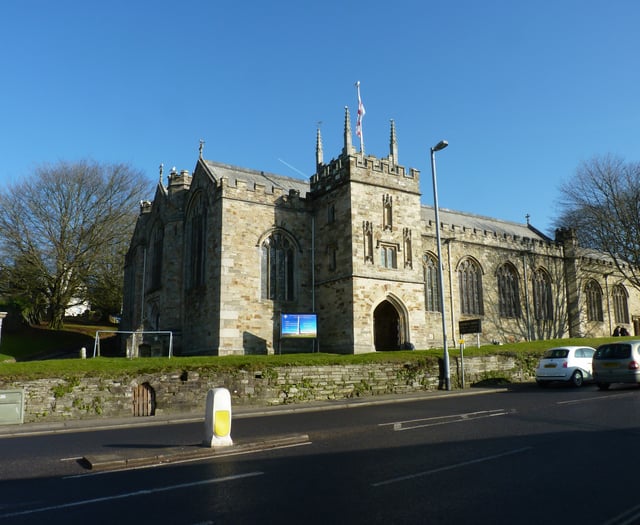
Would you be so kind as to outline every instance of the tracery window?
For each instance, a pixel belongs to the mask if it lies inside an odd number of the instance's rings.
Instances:
[[[437,259],[428,253],[423,256],[423,269],[425,288],[425,306],[427,311],[438,312],[442,311],[440,304],[440,293],[439,280],[437,268]]]
[[[282,300],[290,301],[294,299],[294,272],[295,264],[294,247],[286,235],[280,232],[275,232],[263,241],[261,248],[261,299]]]
[[[458,276],[460,295],[460,303],[461,313],[469,315],[483,315],[484,311],[483,306],[482,273],[478,264],[473,259],[465,259],[460,264],[458,268]]]
[[[614,313],[615,322],[618,323],[629,324],[628,302],[628,298],[627,293],[625,289],[622,285],[615,285],[612,290]]]
[[[587,313],[587,321],[604,321],[602,303],[602,292],[601,288],[596,281],[590,280],[585,286],[585,293]]]
[[[512,318],[519,318],[521,315],[521,308],[519,294],[519,289],[518,276],[515,268],[509,262],[499,267],[497,271],[497,278],[499,301],[499,312],[501,317]]]
[[[150,258],[150,276],[149,289],[153,290],[161,287],[162,271],[163,245],[163,229],[161,224],[159,224],[153,229]]]
[[[204,198],[199,194],[195,199],[188,213],[187,226],[187,234],[185,237],[187,241],[186,253],[188,258],[187,265],[187,278],[186,280],[188,289],[204,285],[205,281],[206,230],[206,210]]]
[[[553,299],[550,275],[544,270],[540,268],[534,272],[532,280],[533,290],[533,302],[535,319],[540,320],[553,320]]]

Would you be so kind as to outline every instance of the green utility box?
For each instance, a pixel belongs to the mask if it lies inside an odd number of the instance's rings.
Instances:
[[[23,423],[24,409],[24,390],[21,389],[17,390],[0,390],[0,425],[15,424],[19,424]]]

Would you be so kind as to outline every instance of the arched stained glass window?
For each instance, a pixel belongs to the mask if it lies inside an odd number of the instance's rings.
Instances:
[[[477,263],[471,259],[465,259],[460,264],[458,268],[458,276],[460,295],[460,303],[461,313],[469,315],[483,315],[484,311],[483,306],[482,275],[481,269]]]
[[[292,244],[286,236],[279,232],[275,232],[262,242],[261,251],[261,296],[263,299],[280,300],[285,300],[289,301],[294,299],[294,249]]]
[[[596,281],[590,280],[585,286],[585,293],[587,312],[587,321],[604,321],[602,303],[602,292],[601,288]]]
[[[534,272],[532,280],[533,292],[534,315],[536,320],[553,320],[553,299],[550,275],[543,269],[539,269]]]
[[[614,285],[612,292],[615,322],[618,323],[629,324],[628,301],[628,297],[625,288],[621,285]]]
[[[436,258],[429,254],[425,254],[423,257],[423,268],[425,288],[425,307],[427,311],[438,312],[442,311],[440,304],[440,298],[439,283]]]
[[[149,289],[152,290],[159,288],[161,286],[162,276],[163,242],[163,227],[161,223],[158,223],[154,228],[151,240],[150,267],[150,276]]]
[[[499,299],[499,311],[501,317],[514,318],[519,318],[521,315],[521,309],[519,293],[519,287],[518,276],[516,270],[511,263],[507,263],[499,267],[496,274],[498,287]]]
[[[187,229],[187,234],[185,237],[187,244],[185,251],[188,258],[186,276],[187,289],[204,285],[205,281],[206,230],[206,209],[204,199],[201,194],[196,196],[189,210],[186,223]]]

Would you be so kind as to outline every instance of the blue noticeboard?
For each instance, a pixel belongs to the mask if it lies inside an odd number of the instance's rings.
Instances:
[[[317,314],[281,314],[281,338],[317,338]]]

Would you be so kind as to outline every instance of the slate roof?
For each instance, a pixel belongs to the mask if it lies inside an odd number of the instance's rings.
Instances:
[[[228,179],[230,185],[235,185],[237,181],[243,181],[250,186],[257,184],[269,188],[273,187],[281,190],[288,191],[292,189],[300,192],[300,196],[304,197],[311,187],[307,180],[293,178],[261,171],[204,160],[207,167],[216,179],[219,180],[224,177]]]
[[[552,239],[530,225],[501,220],[484,216],[462,212],[441,208],[439,208],[439,214],[440,222],[446,225],[481,232],[491,232],[500,236],[505,235],[523,237],[546,242],[552,241]],[[426,222],[435,221],[435,214],[432,206],[422,206],[421,211],[422,220]]]

